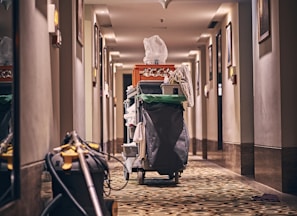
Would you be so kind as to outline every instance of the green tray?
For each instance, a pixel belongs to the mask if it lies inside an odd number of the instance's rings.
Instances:
[[[186,101],[186,97],[183,95],[176,95],[158,94],[140,94],[139,97],[145,102],[150,103],[154,102],[167,103],[171,103],[178,104],[184,102],[182,101]]]
[[[12,94],[7,94],[9,95],[0,95],[0,104],[4,104],[8,103],[12,101]]]

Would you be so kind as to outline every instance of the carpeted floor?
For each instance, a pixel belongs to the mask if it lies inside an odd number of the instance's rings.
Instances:
[[[130,176],[128,184],[123,190],[117,191],[111,191],[110,197],[118,201],[118,216],[154,215],[158,216],[167,215],[187,216],[192,215],[214,215],[227,216],[265,215],[269,216],[284,215],[297,215],[297,211],[292,207],[290,208],[287,204],[280,200],[276,194],[268,194],[241,180],[241,177],[234,174],[227,170],[207,161],[202,160],[197,156],[189,156],[189,162],[187,167],[181,175],[179,181],[180,183],[176,185],[173,180],[169,180],[167,176],[160,175],[156,172],[146,172],[143,186],[139,185],[137,179],[137,173],[133,172]],[[110,161],[111,175],[111,183],[114,188],[120,188],[124,183],[123,170],[120,163],[116,163],[112,160]]]
[[[156,172],[146,172],[143,186],[139,185],[136,172],[131,173],[128,183],[126,182],[123,173],[123,166],[113,158],[108,162],[111,173],[111,187],[114,188],[110,191],[105,188],[106,193],[110,192],[108,199],[115,199],[118,203],[118,216],[143,216],[150,215],[161,216],[165,215],[188,216],[194,215],[243,216],[265,216],[297,215],[297,197],[291,196],[285,202],[281,193],[269,189],[267,194],[267,188],[260,189],[259,184],[252,181],[246,181],[244,178],[201,158],[197,156],[189,156],[189,161],[188,165],[179,178],[179,184],[175,184],[173,180],[169,180],[168,176],[160,175]],[[43,195],[47,201],[51,197],[50,182],[46,181],[44,183]],[[118,159],[123,160],[119,154]]]

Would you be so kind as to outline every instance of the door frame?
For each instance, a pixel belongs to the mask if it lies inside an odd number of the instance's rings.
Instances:
[[[222,106],[223,99],[222,94],[223,94],[222,87],[223,87],[222,80],[222,34],[220,29],[216,36],[216,61],[217,81],[217,111],[218,131],[218,150],[222,150],[223,148],[223,125]]]

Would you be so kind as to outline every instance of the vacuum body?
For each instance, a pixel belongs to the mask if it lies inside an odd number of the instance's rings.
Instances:
[[[92,203],[88,189],[86,185],[84,174],[83,174],[79,160],[77,159],[72,160],[71,168],[67,170],[63,169],[64,161],[62,154],[56,154],[52,157],[51,161],[57,174],[69,191],[77,201],[85,210],[89,216],[96,215]],[[105,175],[103,166],[98,166],[98,162],[94,160],[94,158],[87,154],[85,156],[86,163],[88,164],[90,174],[92,178],[99,202],[99,204],[101,207],[103,215],[110,215],[105,206],[103,195],[103,188]],[[64,215],[80,216],[81,214],[74,205],[72,201],[67,196],[63,196],[63,198],[59,202],[54,210],[51,212],[50,216],[66,216]],[[58,181],[53,177],[52,182],[53,197],[54,197],[61,193],[63,194],[63,190]]]

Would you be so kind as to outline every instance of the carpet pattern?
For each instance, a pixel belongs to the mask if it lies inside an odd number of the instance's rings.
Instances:
[[[260,190],[255,188],[241,180],[241,176],[235,174],[208,161],[203,160],[199,157],[190,155],[188,165],[179,178],[179,184],[175,184],[174,179],[170,179],[166,176],[153,171],[145,173],[144,185],[139,185],[136,172],[131,173],[128,182],[124,177],[123,166],[118,161],[111,157],[108,162],[110,170],[110,183],[112,190],[105,189],[105,193],[109,195],[104,198],[111,199],[115,199],[118,203],[118,216],[145,216],[149,215],[160,216],[166,215],[179,216],[190,216],[194,215],[205,216],[270,216],[297,215],[297,197],[293,201],[296,205],[289,205],[280,199],[274,194],[267,194]],[[42,195],[45,207],[52,198],[51,185],[51,179],[48,173],[43,176]],[[121,156],[117,155],[118,160],[124,161]]]
[[[118,216],[154,215],[156,216],[169,215],[183,216],[198,215],[206,216],[213,215],[227,216],[231,215],[242,216],[264,216],[297,215],[297,210],[287,205],[283,201],[254,199],[256,197],[261,197],[264,193],[255,189],[234,177],[230,173],[214,164],[207,161],[202,160],[197,156],[189,156],[189,161],[188,165],[179,178],[179,184],[176,184],[166,176],[160,175],[156,172],[146,172],[143,186],[139,185],[137,179],[137,173],[133,172],[130,176],[127,186],[123,189],[118,191],[112,190],[108,198],[114,199],[118,201]],[[125,183],[121,164],[111,160],[109,163],[111,171],[111,186],[116,189]]]

